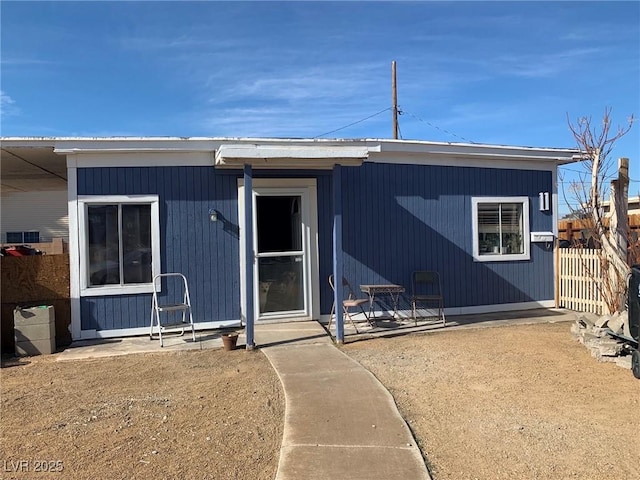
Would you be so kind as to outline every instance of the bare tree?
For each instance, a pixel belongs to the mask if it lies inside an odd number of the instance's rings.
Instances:
[[[635,119],[631,115],[626,126],[618,126],[616,131],[611,131],[611,108],[606,108],[600,125],[594,124],[591,117],[581,117],[574,123],[567,117],[569,127],[582,154],[585,171],[570,187],[570,192],[578,202],[571,209],[574,214],[586,220],[587,228],[599,252],[602,271],[601,293],[610,313],[623,310],[626,291],[626,281],[630,272],[630,268],[627,262],[627,248],[616,240],[615,232],[608,230],[602,206],[602,199],[613,190],[627,187],[615,180],[610,185],[606,182],[613,176],[615,165],[609,156],[616,142],[630,130]],[[624,226],[617,225],[618,234],[621,230],[627,231],[626,208],[624,208]],[[613,197],[610,204],[613,206]]]

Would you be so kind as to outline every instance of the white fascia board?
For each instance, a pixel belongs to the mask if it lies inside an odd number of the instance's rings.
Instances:
[[[361,145],[355,146],[329,144],[297,145],[234,144],[229,145],[221,145],[215,153],[215,166],[235,168],[247,163],[258,168],[332,168],[337,163],[344,165],[357,166],[369,157],[369,148]]]
[[[55,151],[62,154],[87,153],[102,153],[111,152],[120,153],[145,152],[209,152],[216,149],[220,142],[213,139],[195,138],[161,137],[149,137],[145,138],[87,138],[67,139],[63,138],[55,140]]]
[[[574,162],[581,159],[579,151],[574,149],[525,147],[493,145],[467,144],[452,144],[420,142],[380,141],[380,148],[381,154],[378,158],[388,157],[402,159],[411,163],[419,163],[421,159],[427,163],[430,159],[446,159],[457,164],[458,161],[473,159],[487,161],[530,162],[549,163],[557,165]],[[372,156],[372,161],[377,157]]]
[[[565,158],[572,158],[579,155],[580,151],[576,149],[566,148],[538,147],[534,147],[507,145],[467,143],[453,143],[418,141],[379,140],[381,151],[388,151],[412,153],[436,153],[459,154],[467,155],[476,153],[481,154],[485,154],[525,156],[529,157],[540,156]]]
[[[436,166],[469,167],[484,168],[545,171],[555,172],[558,164],[551,162],[539,162],[532,160],[528,161],[520,160],[513,160],[489,158],[469,157],[438,156],[424,155],[420,156],[416,155],[402,155],[387,153],[371,154],[368,161],[375,163],[402,164],[411,165]]]
[[[163,151],[158,151],[154,152],[139,150],[129,152],[101,151],[88,153],[84,151],[71,154],[67,153],[67,159],[73,159],[78,168],[104,167],[133,167],[186,166],[213,166],[213,154],[209,151],[197,151],[181,152],[175,151],[171,152]]]

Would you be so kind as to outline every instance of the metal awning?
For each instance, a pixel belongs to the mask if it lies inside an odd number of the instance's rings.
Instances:
[[[360,166],[369,156],[369,148],[365,146],[293,145],[238,144],[237,144],[223,144],[215,152],[215,166],[221,168],[241,168],[245,165],[250,165],[255,169],[331,169],[337,164],[348,166]]]

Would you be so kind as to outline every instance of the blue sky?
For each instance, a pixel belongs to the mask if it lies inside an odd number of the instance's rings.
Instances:
[[[625,123],[630,114],[640,115],[640,2],[272,2],[2,2],[1,7],[1,135],[96,136],[128,135],[304,137],[347,138],[390,138],[391,130],[390,64],[396,59],[401,137],[409,139],[562,147],[575,147],[566,119],[587,115],[599,120],[605,107],[612,107],[614,123]],[[613,152],[614,157],[631,157],[632,196],[640,190],[640,126],[638,122]]]

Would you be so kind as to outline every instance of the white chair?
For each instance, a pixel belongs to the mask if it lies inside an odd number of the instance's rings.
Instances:
[[[184,336],[185,327],[190,327],[192,335],[192,341],[196,341],[188,286],[186,277],[179,273],[166,273],[154,276],[153,281],[153,290],[151,316],[150,331],[150,339],[153,339],[154,331],[154,326],[157,330],[161,347],[163,347],[163,341],[162,334],[171,331],[176,331],[180,330],[180,334]],[[171,303],[159,304],[158,299],[158,290],[161,284],[163,278],[174,278],[176,288],[180,287],[175,299],[168,301]],[[161,313],[165,313],[166,321],[161,321]],[[179,320],[175,321],[175,313],[180,315]]]

